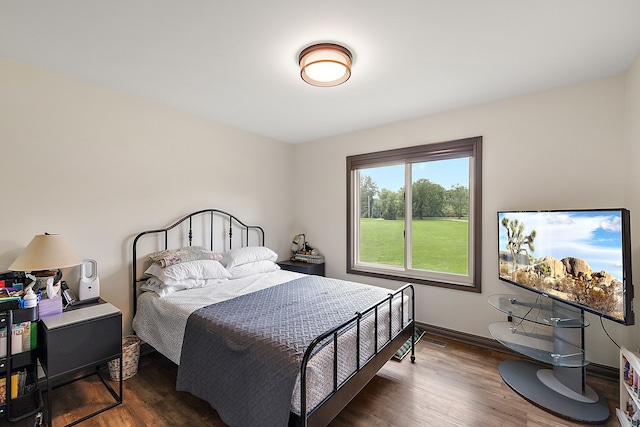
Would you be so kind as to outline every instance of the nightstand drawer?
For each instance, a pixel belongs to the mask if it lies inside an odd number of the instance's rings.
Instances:
[[[325,264],[323,263],[318,264],[302,262],[287,260],[276,263],[284,270],[292,271],[305,274],[314,275],[325,276]]]
[[[110,307],[101,307],[102,311],[97,312],[92,307],[70,311],[57,315],[42,318],[40,323],[41,329],[38,333],[40,357],[42,365],[49,380],[55,380],[56,376],[66,374],[103,363],[118,357],[121,353],[122,323],[121,312],[109,304],[102,304],[110,306],[115,310],[109,310]]]

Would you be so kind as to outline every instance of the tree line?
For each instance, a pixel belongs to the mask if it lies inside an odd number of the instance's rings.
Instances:
[[[448,190],[438,184],[424,178],[418,180],[412,184],[412,218],[421,219],[432,217],[469,217],[469,189],[459,184],[454,185]],[[380,218],[391,220],[403,218],[405,206],[404,187],[395,192],[385,188],[379,190],[377,185],[370,176],[362,174],[360,178],[360,218]]]

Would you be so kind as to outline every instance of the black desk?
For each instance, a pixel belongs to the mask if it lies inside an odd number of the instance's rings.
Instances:
[[[38,346],[39,356],[46,378],[47,385],[46,412],[47,426],[51,427],[51,410],[52,390],[91,375],[98,375],[115,401],[111,404],[67,425],[70,427],[122,403],[122,315],[119,309],[108,303],[92,305],[41,318],[38,334]],[[120,370],[119,393],[116,393],[98,369],[112,359],[120,359]]]

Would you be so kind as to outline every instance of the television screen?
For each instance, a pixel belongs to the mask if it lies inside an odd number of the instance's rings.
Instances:
[[[631,272],[630,215],[627,209],[599,209],[593,210],[535,211],[498,211],[499,249],[499,279],[572,305],[620,323],[630,325],[635,321],[632,307],[633,291]]]

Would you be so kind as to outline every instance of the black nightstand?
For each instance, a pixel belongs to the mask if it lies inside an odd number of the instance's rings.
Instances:
[[[325,276],[325,264],[323,263],[318,264],[314,263],[301,262],[297,261],[286,260],[276,263],[284,270],[292,271],[310,275],[314,275]]]
[[[38,348],[40,361],[46,377],[46,425],[51,427],[51,401],[56,398],[52,391],[69,383],[93,375],[98,375],[115,401],[111,404],[68,425],[74,425],[122,403],[122,372],[120,372],[119,393],[116,393],[99,370],[110,360],[119,359],[122,368],[122,315],[119,309],[108,303],[100,303],[41,318],[38,334]]]

